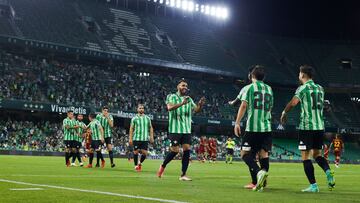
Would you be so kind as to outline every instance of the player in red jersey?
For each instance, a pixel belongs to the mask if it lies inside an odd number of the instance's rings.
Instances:
[[[329,148],[327,144],[324,144],[323,147],[324,153],[324,157],[327,161],[328,160],[329,152]]]
[[[216,160],[217,151],[216,148],[217,142],[215,138],[211,138],[211,139],[209,143],[210,147],[210,157],[213,162],[217,161]]]
[[[205,159],[206,143],[206,137],[204,136],[203,135],[200,139],[199,150],[198,148],[199,156],[199,161],[205,162],[206,157]]]
[[[211,138],[209,138],[205,140],[205,156],[207,160],[211,161],[211,150],[210,146]]]
[[[84,135],[85,149],[86,153],[85,153],[87,157],[89,157],[90,149],[91,139],[92,141],[91,136],[91,132],[89,127],[85,132]],[[86,157],[84,156],[82,158],[84,163],[85,161],[86,163]]]
[[[344,152],[344,144],[342,140],[339,135],[340,134],[336,134],[335,137],[332,142],[329,148],[331,150],[332,145],[334,149],[335,150],[333,150],[335,158],[335,165],[338,169],[340,161],[341,157],[341,153]]]

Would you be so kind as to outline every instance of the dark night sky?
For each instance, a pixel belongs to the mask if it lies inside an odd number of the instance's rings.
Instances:
[[[360,2],[345,0],[340,1],[330,0],[253,0],[225,0],[224,2],[231,7],[231,16],[227,25],[229,29],[239,29],[240,31],[288,36],[329,39],[360,39]]]

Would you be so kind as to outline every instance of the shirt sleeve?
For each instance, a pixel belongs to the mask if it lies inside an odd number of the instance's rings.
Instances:
[[[135,118],[134,116],[131,120],[131,122],[130,126],[134,126],[135,122]]]
[[[148,117],[149,125],[150,128],[152,125],[150,117]]]
[[[301,100],[303,96],[303,92],[305,88],[305,86],[303,85],[299,87],[298,87],[296,91],[294,96]]]
[[[113,121],[113,117],[110,113],[109,118],[112,122]]]
[[[246,86],[242,88],[239,93],[237,97],[236,98],[240,100],[241,100],[241,97],[244,92]]]
[[[249,102],[250,92],[250,87],[249,85],[243,88],[244,90],[240,97],[240,100],[243,101],[247,102],[247,103]]]
[[[169,94],[166,99],[166,102],[164,103],[169,104],[174,104],[175,103],[174,99],[175,101],[174,96],[173,94]]]

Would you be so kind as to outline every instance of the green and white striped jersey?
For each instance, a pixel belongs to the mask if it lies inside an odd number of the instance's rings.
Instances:
[[[107,118],[101,113],[97,115],[96,118],[101,124],[102,128],[103,126],[104,132],[104,138],[111,137],[112,137],[112,130],[110,126]],[[113,116],[109,114],[109,120],[113,121]]]
[[[169,127],[168,129],[169,133],[187,134],[191,133],[192,116],[192,112],[196,105],[193,100],[189,96],[189,101],[187,104],[183,105],[175,110],[169,111]],[[184,96],[181,96],[178,92],[174,94],[169,94],[166,99],[166,104],[172,104],[174,105],[182,103],[184,99]]]
[[[97,120],[95,119],[90,122],[89,127],[91,131],[91,136],[92,140],[101,140],[101,129],[100,131],[101,126],[100,122]]]
[[[238,94],[241,98],[239,100],[247,102],[247,120],[246,127],[245,131],[250,132],[272,132],[271,125],[271,113],[273,106],[273,92],[270,86],[261,81],[257,81],[248,85],[243,88],[243,93]]]
[[[146,115],[139,115],[139,114],[137,115],[131,119],[131,127],[134,128],[133,137],[133,141],[148,141],[149,139],[151,123],[151,118]]]
[[[64,140],[69,141],[73,140],[75,135],[76,130],[72,128],[76,125],[76,121],[73,119],[71,119],[67,117],[63,121],[63,126]],[[65,127],[67,126],[71,127],[68,129]]]
[[[313,80],[309,80],[304,84],[299,87],[296,91],[295,96],[300,100],[301,104],[301,110],[299,128],[301,130],[324,130],[323,105],[324,107],[324,90],[322,86],[315,84]]]
[[[82,142],[83,141],[83,137],[82,136],[84,132],[84,129],[82,128],[86,127],[86,124],[84,122],[80,121],[77,120],[76,123],[77,121],[76,125],[80,126],[79,127],[77,130],[76,136],[75,137],[77,138],[73,139],[79,142]]]

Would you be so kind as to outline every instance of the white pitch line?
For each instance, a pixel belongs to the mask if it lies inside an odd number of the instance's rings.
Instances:
[[[10,177],[8,176],[17,177],[39,177],[60,178],[125,178],[130,179],[149,178],[153,178],[157,179],[159,178],[153,175],[147,175],[145,174],[137,176],[129,176],[113,175],[109,176],[79,175],[60,175],[40,174],[12,174],[10,175],[0,175],[0,177]],[[239,176],[202,176],[198,179],[219,178],[229,179],[236,178],[247,178],[250,176],[248,175],[241,175]],[[301,178],[305,176],[303,175],[291,175],[287,176],[271,175],[272,174],[268,175],[272,178]],[[336,177],[357,177],[359,176],[354,174],[350,175],[340,174],[341,175],[336,175]],[[178,177],[180,176],[171,175],[167,175],[163,177],[175,178],[173,177]]]
[[[10,190],[15,191],[32,191],[39,190],[43,190],[43,188],[10,188]]]
[[[13,183],[13,184],[26,185],[32,186],[43,187],[58,189],[83,192],[98,194],[108,195],[122,197],[137,199],[141,199],[144,200],[161,202],[174,203],[188,203],[186,202],[178,201],[174,200],[170,200],[157,198],[148,197],[131,195],[125,194],[116,193],[99,191],[93,190],[89,190],[74,188],[58,186],[42,184],[39,184],[29,183],[17,181],[2,179],[0,179],[0,182]]]

